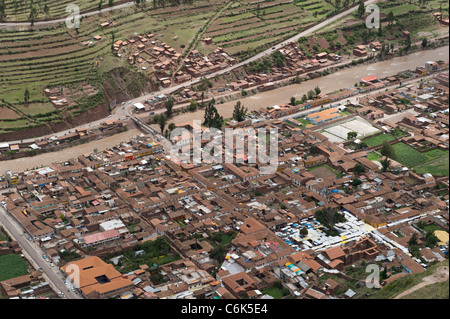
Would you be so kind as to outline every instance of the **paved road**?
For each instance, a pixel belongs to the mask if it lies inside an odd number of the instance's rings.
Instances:
[[[68,299],[81,299],[82,297],[78,294],[73,292],[67,288],[57,266],[51,267],[49,263],[43,259],[43,255],[45,254],[40,247],[33,242],[28,240],[28,234],[24,234],[22,228],[12,216],[6,212],[6,211],[0,204],[0,222],[8,231],[12,238],[18,242],[23,249],[23,253],[32,265],[37,269],[41,266],[44,277],[57,292],[62,291]]]

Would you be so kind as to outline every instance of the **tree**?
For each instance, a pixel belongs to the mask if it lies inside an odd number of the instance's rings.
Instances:
[[[208,104],[205,109],[204,120],[203,125],[207,127],[211,127],[221,129],[223,124],[223,118],[218,112],[215,106],[215,99],[213,98]]]
[[[358,133],[353,131],[351,131],[347,133],[347,140],[351,140],[356,138]]]
[[[427,40],[425,37],[422,41],[422,47],[425,48],[427,47]]]
[[[388,141],[384,141],[380,150],[380,153],[384,156],[388,157],[389,158],[395,159],[396,157],[395,151],[393,147]]]
[[[389,25],[393,25],[392,24],[395,20],[395,19],[394,15],[392,11],[390,11],[387,16],[386,19],[389,23]]]
[[[356,145],[356,148],[359,149],[364,149],[368,147],[367,143],[366,143],[362,141],[362,142]]]
[[[30,5],[30,9],[29,20],[31,22],[31,26],[34,26],[34,22],[36,17],[38,13],[36,8],[34,6]]]
[[[29,102],[30,95],[28,90],[26,87],[24,95],[24,102],[27,103]]]
[[[170,123],[168,127],[169,129],[169,131],[173,131],[176,127],[176,124],[172,122],[173,123]]]
[[[410,34],[408,34],[407,37],[405,47],[404,49],[407,53],[411,47],[412,42],[411,39]]]
[[[329,229],[331,231],[333,230],[334,226],[336,223],[345,222],[346,220],[344,215],[338,212],[335,208],[329,207],[325,207],[325,208],[318,210],[315,214],[315,216],[318,222]]]
[[[362,184],[362,181],[360,179],[356,178],[354,179],[353,179],[351,183],[353,185],[351,186],[357,187]]]
[[[414,246],[418,244],[417,238],[417,234],[414,233],[411,237],[409,241],[408,240],[408,245],[410,246]]]
[[[162,134],[164,133],[164,129],[167,122],[167,119],[165,115],[164,114],[160,114],[157,118],[157,123],[160,127],[161,133]]]
[[[290,100],[291,105],[294,106],[296,105],[296,99],[293,95]]]
[[[113,31],[111,31],[111,50],[114,50],[115,34],[115,32]]]
[[[360,0],[359,6],[357,12],[357,16],[358,18],[362,18],[365,12],[365,8],[364,3],[362,0]]]
[[[192,99],[190,100],[189,111],[196,111],[198,107],[198,102],[196,100]]]
[[[382,166],[382,172],[385,172],[390,168],[391,162],[389,159],[389,158],[386,157],[385,159],[380,161],[380,162]]]
[[[213,248],[209,253],[210,257],[218,261],[220,265],[225,259],[225,258],[227,251],[225,245],[221,244]]]
[[[303,236],[307,236],[308,234],[308,229],[305,227],[304,227],[300,230],[300,234]]]
[[[321,93],[321,90],[317,85],[314,90],[317,96],[318,95]]]
[[[365,169],[364,165],[363,165],[359,163],[357,163],[354,167],[354,172],[356,176],[358,176],[362,174],[365,170]]]
[[[433,233],[429,232],[427,232],[425,236],[425,245],[430,248],[434,248],[437,244],[439,241],[439,240]]]
[[[6,16],[5,9],[6,11],[6,7],[5,0],[2,0],[1,4],[0,2],[0,21],[4,20],[2,19]]]
[[[248,109],[243,106],[239,100],[234,107],[233,116],[233,117],[236,121],[240,122],[245,120],[247,116]]]
[[[168,118],[172,117],[173,113],[173,108],[174,102],[173,98],[168,98],[170,99],[166,100],[165,105],[166,110],[166,114]]]
[[[313,90],[309,90],[307,95],[308,99],[312,99],[314,98],[316,94],[315,93]]]

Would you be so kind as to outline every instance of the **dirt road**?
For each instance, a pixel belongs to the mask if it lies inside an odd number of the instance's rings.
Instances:
[[[436,283],[445,281],[449,279],[449,267],[447,266],[438,267],[434,274],[430,275],[431,276],[424,277],[422,282],[399,294],[393,299],[399,299],[410,294],[411,293],[420,289],[428,285]]]

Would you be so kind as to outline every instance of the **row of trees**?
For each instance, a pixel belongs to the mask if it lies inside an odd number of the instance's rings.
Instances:
[[[290,102],[291,105],[295,106],[297,103],[298,102],[302,104],[306,102],[307,100],[311,100],[318,97],[320,95],[321,91],[321,89],[317,86],[313,89],[315,90],[309,90],[306,95],[305,93],[300,100],[295,100],[297,99],[293,96],[291,97]]]
[[[216,101],[213,97],[207,104],[205,108],[204,119],[202,125],[206,127],[221,129],[224,123],[224,119],[219,113],[215,105]],[[166,127],[168,120],[173,117],[174,113],[173,106],[174,108],[174,102],[173,98],[168,98],[165,103],[165,107],[166,111],[153,117],[153,122],[159,125],[162,134],[164,134],[164,130]],[[233,115],[233,119],[239,122],[244,121],[247,117],[248,109],[243,106],[239,100],[234,107]],[[194,111],[198,109],[199,103],[195,100],[191,100],[190,102],[189,111]],[[176,128],[176,124],[172,123],[168,126],[169,132]],[[201,102],[201,107],[204,108],[204,101]]]

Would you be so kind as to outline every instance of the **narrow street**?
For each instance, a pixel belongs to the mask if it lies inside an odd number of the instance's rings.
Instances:
[[[0,205],[0,223],[9,233],[12,239],[18,242],[21,247],[22,247],[24,255],[33,266],[37,269],[41,268],[41,270],[46,281],[50,283],[55,292],[63,292],[68,299],[79,299],[83,298],[79,294],[74,292],[67,287],[64,282],[64,279],[57,266],[50,266],[49,262],[45,261],[43,257],[44,253],[38,245],[28,239],[28,234],[25,234],[21,228],[11,215],[9,215],[5,209]]]

